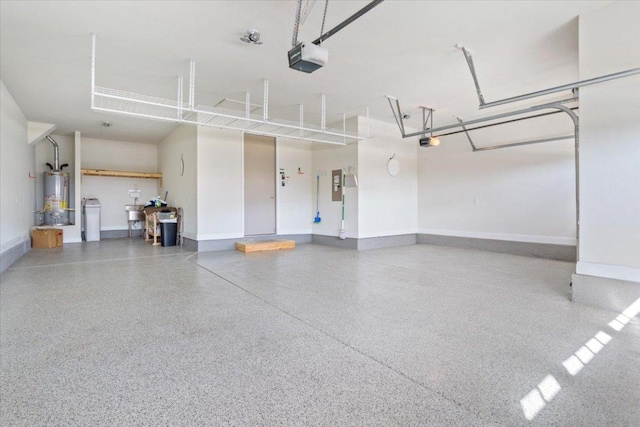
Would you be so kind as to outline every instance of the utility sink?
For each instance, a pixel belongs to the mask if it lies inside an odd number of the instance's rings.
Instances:
[[[142,205],[125,205],[125,211],[127,212],[128,216],[128,221],[143,221],[145,218],[144,211],[143,213],[144,206]]]

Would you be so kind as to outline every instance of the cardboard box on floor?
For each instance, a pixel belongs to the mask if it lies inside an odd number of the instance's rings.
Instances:
[[[55,228],[33,228],[32,233],[32,248],[48,248],[63,247],[63,230]]]

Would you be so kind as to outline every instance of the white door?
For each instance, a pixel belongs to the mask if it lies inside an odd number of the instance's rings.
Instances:
[[[245,134],[244,139],[244,215],[245,235],[270,235],[276,233],[276,193],[275,138]]]

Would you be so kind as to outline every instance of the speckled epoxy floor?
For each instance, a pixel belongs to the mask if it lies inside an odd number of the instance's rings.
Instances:
[[[62,249],[33,250],[0,276],[0,425],[528,425],[640,425],[640,322],[636,316],[619,332],[607,325],[617,314],[569,302],[570,263],[424,245],[360,252],[304,244],[292,251],[250,254],[219,252],[192,254],[178,247],[153,247],[138,240],[120,239],[66,246]],[[599,331],[604,331],[612,338],[575,377],[569,374],[562,363]],[[562,387],[528,422],[521,402],[549,374]]]

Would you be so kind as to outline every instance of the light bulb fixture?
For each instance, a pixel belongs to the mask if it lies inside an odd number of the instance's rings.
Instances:
[[[429,137],[424,137],[419,139],[419,142],[420,146],[424,147],[428,147],[437,146],[440,144],[440,140],[436,137],[428,136]]]
[[[241,36],[240,40],[249,44],[261,45],[262,43],[260,40],[260,34],[257,30],[253,29],[248,29],[246,34],[242,37]]]

